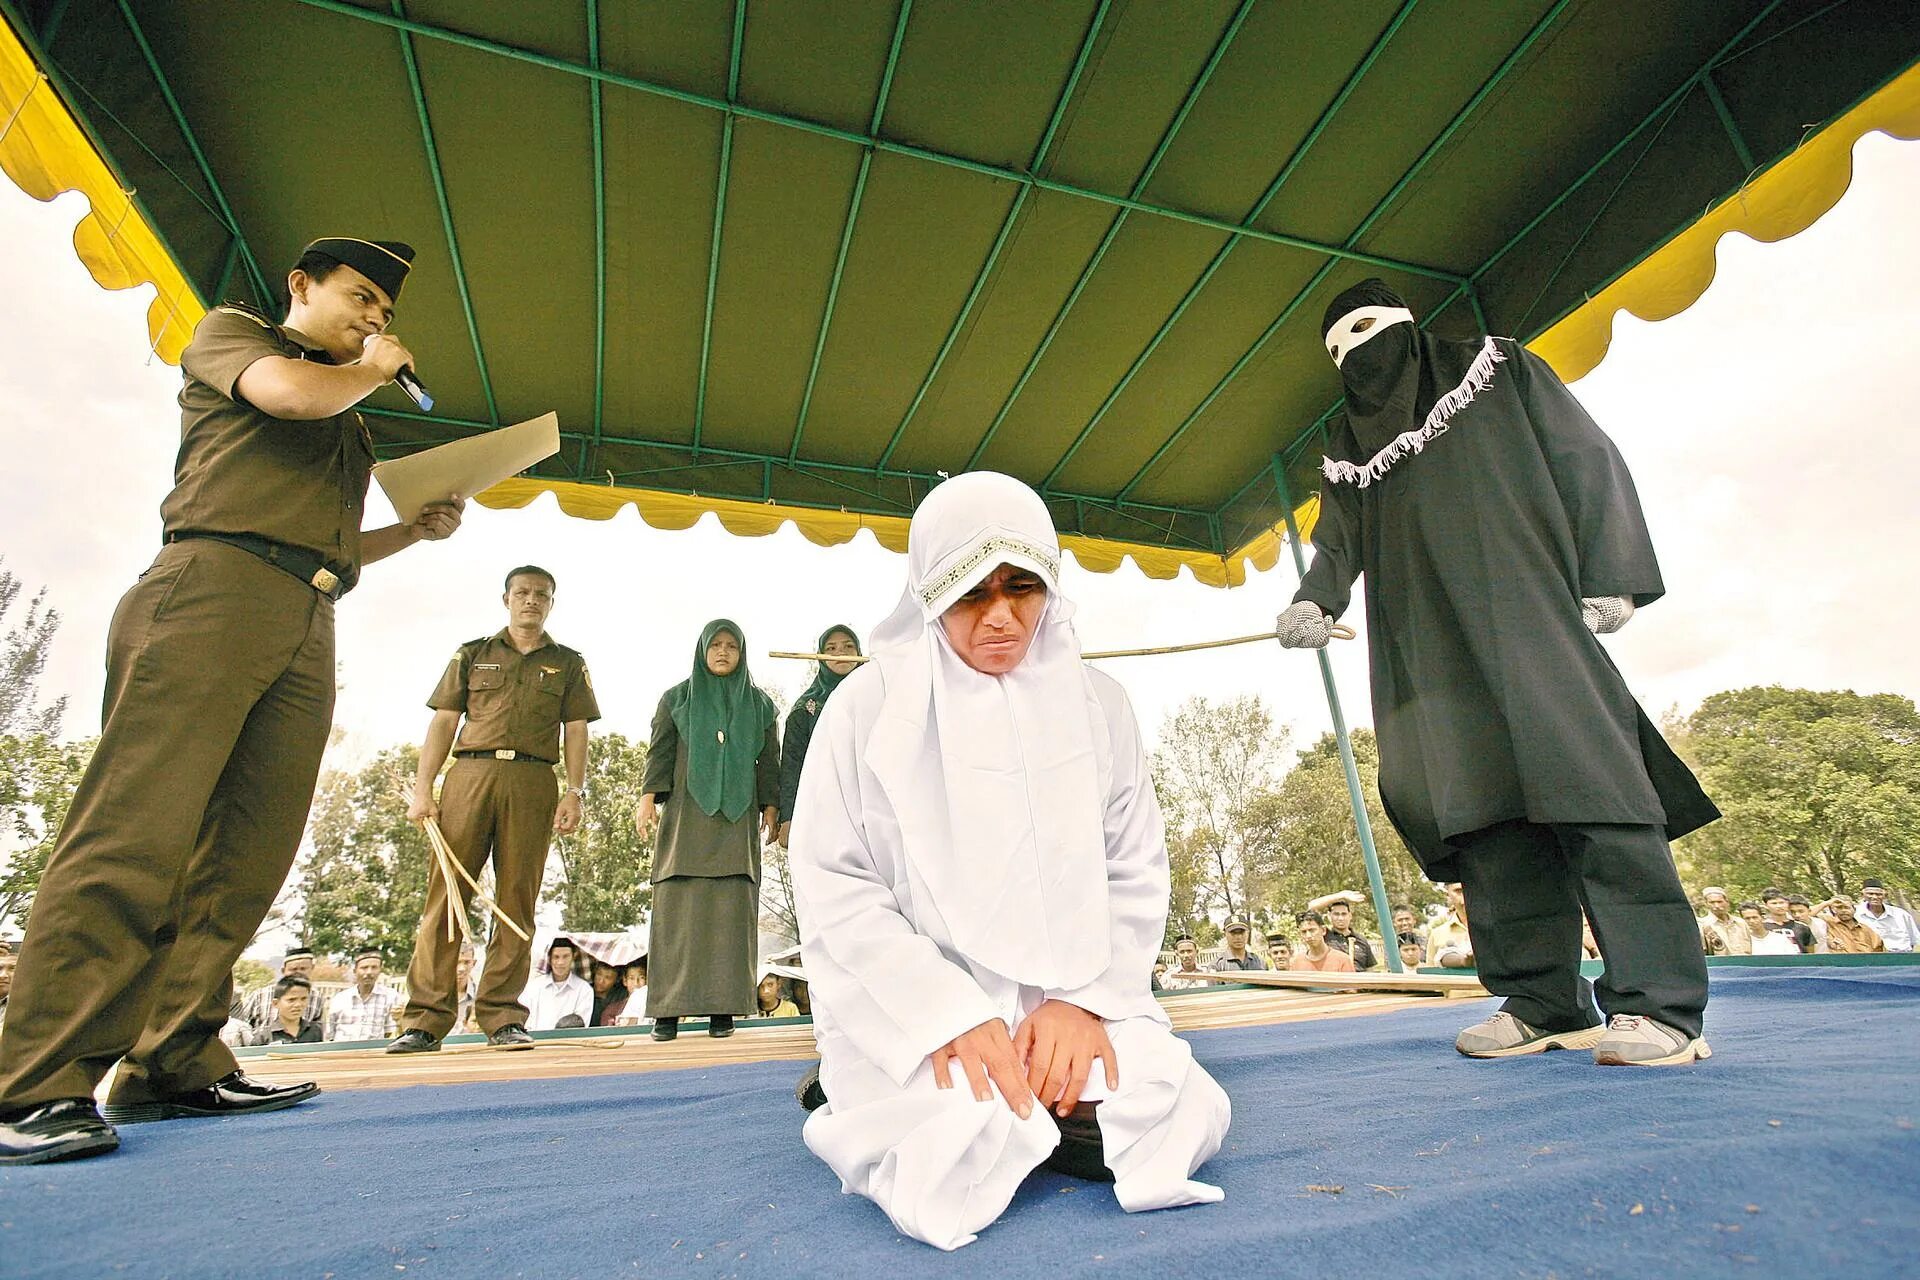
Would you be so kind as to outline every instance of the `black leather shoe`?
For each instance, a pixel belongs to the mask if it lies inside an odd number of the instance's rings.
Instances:
[[[103,1119],[90,1098],[72,1098],[45,1103],[0,1122],[0,1166],[36,1164],[105,1154],[118,1148],[119,1139],[114,1129]]]
[[[656,1018],[651,1034],[654,1041],[661,1042],[673,1041],[677,1036],[678,1029],[678,1017]]]
[[[415,1029],[404,1032],[386,1047],[385,1052],[391,1054],[412,1054],[438,1051],[441,1047],[441,1041],[424,1030]]]
[[[202,1088],[162,1096],[148,1103],[116,1104],[110,1101],[104,1109],[105,1119],[114,1124],[133,1124],[185,1117],[220,1117],[268,1112],[290,1107],[320,1093],[319,1084],[311,1082],[288,1085],[277,1085],[254,1080],[238,1070]]]
[[[734,1019],[732,1015],[714,1014],[709,1016],[709,1036],[713,1038],[726,1038],[734,1034]]]
[[[488,1042],[490,1047],[507,1050],[523,1050],[535,1048],[535,1042],[523,1024],[508,1024],[497,1029],[489,1035]]]

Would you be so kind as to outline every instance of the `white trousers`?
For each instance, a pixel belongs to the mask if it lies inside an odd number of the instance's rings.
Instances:
[[[1027,1119],[1021,1120],[997,1094],[987,1103],[975,1099],[957,1063],[951,1067],[955,1088],[940,1090],[926,1061],[901,1088],[839,1035],[822,1041],[822,1083],[829,1103],[811,1114],[803,1130],[806,1145],[839,1175],[844,1192],[872,1198],[902,1233],[949,1251],[964,1246],[1003,1212],[1021,1183],[1058,1146],[1061,1134],[1050,1112],[1037,1104]],[[1224,1091],[1193,1059],[1189,1046],[1156,1020],[1142,1017],[1104,1023],[1119,1063],[1119,1089],[1107,1091],[1101,1063],[1094,1064],[1088,1100],[1099,1099],[1097,1114],[1105,1156],[1120,1207],[1129,1212],[1221,1201],[1225,1192],[1190,1176],[1220,1149],[1230,1122],[1230,1103]]]

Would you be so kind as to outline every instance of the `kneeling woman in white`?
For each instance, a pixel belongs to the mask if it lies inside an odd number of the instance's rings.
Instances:
[[[1173,1033],[1149,985],[1165,927],[1170,885],[1163,827],[1135,717],[1119,684],[1082,664],[1069,601],[1058,592],[1060,548],[1048,511],[1034,491],[1007,476],[976,472],[944,482],[923,503],[910,526],[908,591],[874,638],[872,662],[845,680],[821,714],[800,784],[791,861],[827,1103],[807,1119],[805,1142],[840,1175],[844,1190],[873,1198],[902,1232],[948,1250],[968,1244],[1005,1209],[1022,1180],[1042,1162],[1112,1178],[1118,1203],[1129,1212],[1221,1200],[1223,1192],[1190,1176],[1219,1149],[1229,1124],[1229,1099]]]

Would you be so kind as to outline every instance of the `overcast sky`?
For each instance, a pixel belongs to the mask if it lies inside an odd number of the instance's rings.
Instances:
[[[1655,326],[1619,317],[1610,356],[1575,391],[1627,455],[1652,527],[1669,594],[1608,642],[1631,684],[1653,714],[1729,687],[1770,682],[1920,695],[1920,616],[1912,547],[1920,469],[1916,361],[1920,299],[1920,146],[1872,134],[1858,145],[1853,190],[1814,228],[1778,246],[1724,239],[1715,284],[1689,312]],[[339,611],[341,765],[424,731],[424,700],[457,643],[501,627],[500,574],[529,560],[551,568],[561,584],[550,632],[588,656],[609,729],[643,737],[660,692],[687,674],[701,625],[724,615],[744,626],[755,677],[790,696],[809,679],[805,664],[766,660],[768,648],[806,649],[829,623],[849,622],[865,633],[898,599],[905,562],[866,537],[839,549],[817,549],[790,529],[764,539],[735,539],[708,518],[689,532],[656,532],[629,510],[607,524],[570,519],[545,499],[521,512],[472,508],[460,535],[371,567]],[[47,677],[49,693],[70,695],[69,734],[96,731],[106,629],[116,600],[155,553],[177,437],[179,372],[149,355],[143,314],[149,290],[110,294],[93,284],[69,244],[80,197],[40,205],[0,181],[0,255],[7,283],[0,328],[0,442],[8,477],[0,513],[0,557],[32,587],[44,584],[64,619]],[[1088,648],[1137,647],[1267,630],[1296,585],[1289,556],[1236,591],[1071,569],[1064,587],[1079,603]],[[1150,735],[1187,696],[1263,695],[1303,745],[1331,725],[1311,657],[1252,646],[1206,654],[1112,662]],[[1336,672],[1350,722],[1369,723],[1363,645],[1336,642]],[[391,518],[376,490],[369,509]]]

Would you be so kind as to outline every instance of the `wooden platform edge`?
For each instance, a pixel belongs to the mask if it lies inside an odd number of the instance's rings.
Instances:
[[[1229,974],[1205,972],[1179,975],[1183,980],[1197,978],[1216,983],[1280,989],[1305,989],[1363,993],[1426,994],[1449,996],[1483,996],[1489,994],[1476,977],[1430,974],[1327,973],[1303,971],[1237,971]]]

